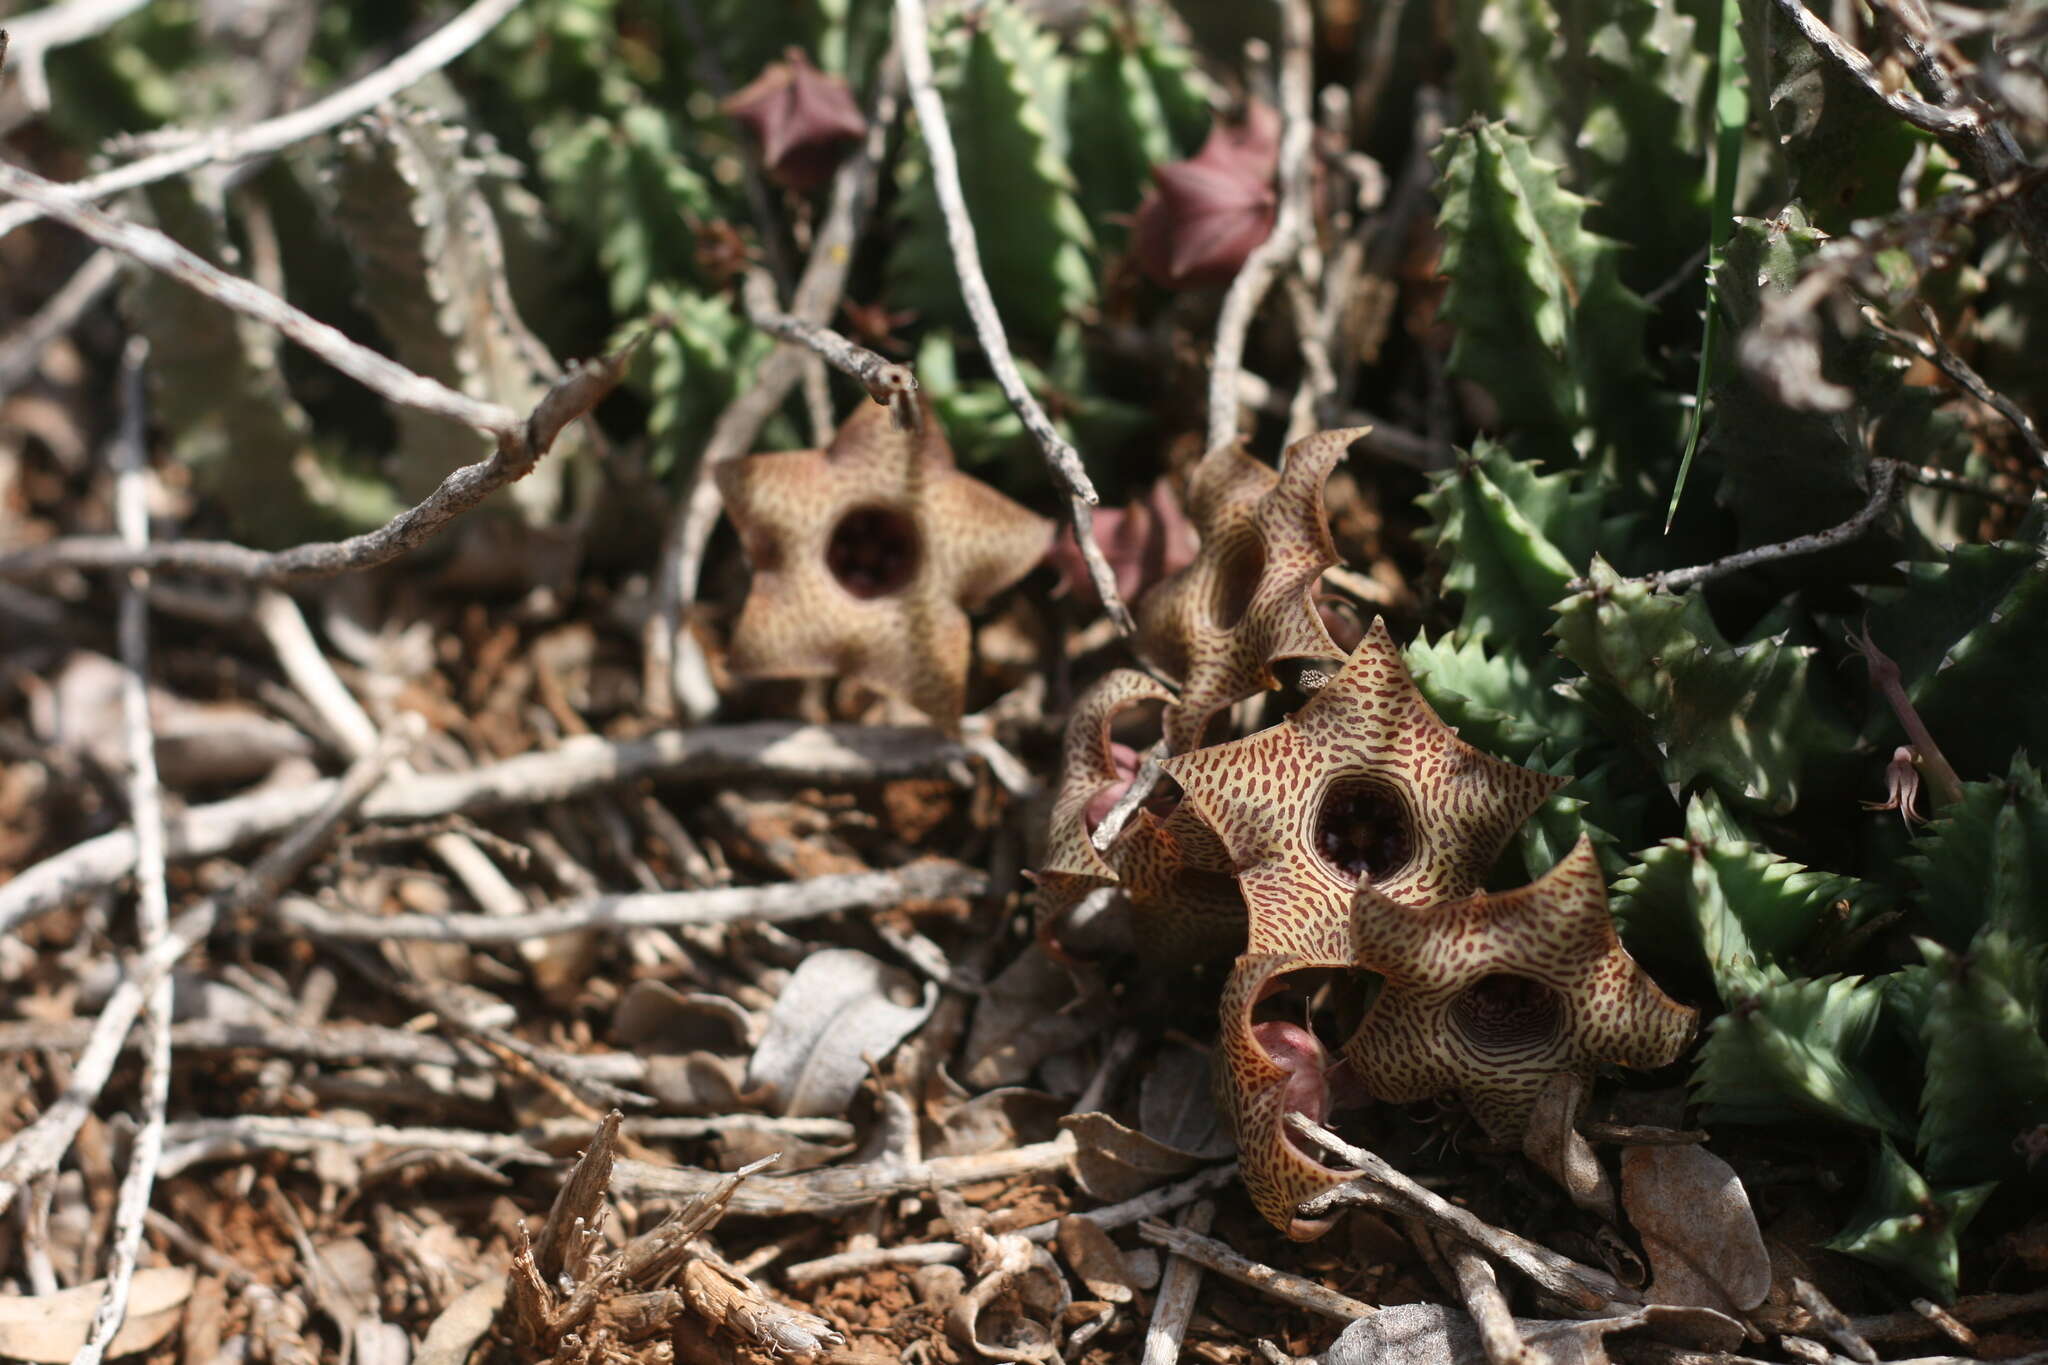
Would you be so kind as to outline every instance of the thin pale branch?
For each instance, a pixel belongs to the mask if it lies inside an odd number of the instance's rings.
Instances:
[[[682,615],[697,596],[703,559],[722,506],[711,471],[718,462],[748,453],[761,429],[813,362],[802,348],[787,343],[776,348],[762,363],[751,386],[721,412],[693,469],[690,491],[671,513],[664,539],[657,591],[657,609],[644,629],[645,691],[651,713],[663,720],[674,718],[678,707],[690,720],[703,721],[716,709],[718,697],[700,647],[684,628]],[[859,150],[836,171],[829,204],[792,297],[791,316],[822,326],[838,307],[854,257],[854,244],[872,204],[901,98],[901,65],[892,49],[878,71],[868,133]]]
[[[619,932],[640,928],[742,923],[778,923],[859,908],[896,905],[909,900],[980,896],[989,885],[986,873],[954,863],[928,861],[892,871],[828,875],[755,887],[597,895],[551,909],[517,916],[378,915],[329,911],[310,901],[290,900],[279,906],[278,917],[293,930],[310,937],[342,940],[451,942],[477,946],[513,943],[532,938],[589,931]]]
[[[1290,267],[1310,228],[1308,207],[1310,162],[1313,141],[1312,70],[1313,17],[1308,0],[1280,0],[1281,30],[1280,90],[1282,130],[1279,158],[1280,200],[1272,232],[1249,256],[1227,290],[1219,315],[1209,383],[1207,446],[1212,449],[1233,442],[1239,435],[1238,385],[1247,334],[1259,306],[1282,271]]]
[[[8,19],[5,32],[9,41],[0,44],[0,59],[11,59],[10,69],[19,83],[26,106],[38,114],[50,108],[50,92],[43,61],[52,50],[92,39],[144,5],[149,0],[70,0]]]
[[[1181,1247],[1171,1247],[1152,1314],[1146,1328],[1141,1365],[1175,1365],[1195,1307],[1204,1263]],[[1204,1242],[1215,1213],[1215,1203],[1206,1199],[1182,1211],[1174,1230]],[[1159,1223],[1141,1224],[1141,1234],[1151,1241],[1151,1234],[1166,1225]]]
[[[717,781],[741,777],[816,783],[866,782],[954,771],[968,756],[963,748],[927,727],[811,726],[779,721],[656,733],[623,742],[588,736],[571,737],[552,750],[520,756],[460,773],[424,774],[380,787],[364,804],[364,818],[374,821],[405,822],[566,800],[593,790],[646,778],[669,781]],[[291,789],[259,792],[185,810],[170,820],[167,832],[171,855],[182,858],[207,857],[291,829],[309,819],[338,789],[330,778]],[[110,885],[133,870],[136,849],[132,832],[123,828],[82,842],[31,867],[0,887],[0,934],[64,904],[70,897]]]
[[[913,397],[918,385],[911,369],[856,343],[831,328],[798,315],[784,312],[775,304],[773,282],[763,271],[751,270],[745,279],[744,298],[750,320],[758,327],[787,342],[805,347],[836,369],[860,382],[874,402],[888,406],[899,430],[915,430],[918,424],[918,410]]]
[[[977,237],[961,185],[957,155],[943,100],[937,89],[928,42],[928,22],[923,0],[895,0],[896,40],[930,164],[930,175],[946,226],[947,240],[964,300],[986,359],[1011,407],[1037,443],[1056,481],[1067,494],[1076,540],[1106,614],[1123,634],[1135,633],[1135,623],[1116,586],[1115,575],[1094,536],[1091,511],[1100,501],[1075,448],[1061,437],[1018,370],[982,266]]]
[[[428,497],[376,529],[340,541],[303,544],[279,551],[262,551],[228,542],[192,541],[132,545],[117,537],[66,537],[0,557],[0,580],[31,581],[60,570],[146,570],[187,572],[272,585],[333,576],[386,563],[422,545],[498,489],[526,475],[566,424],[592,409],[622,378],[636,340],[615,354],[576,365],[555,384],[523,422],[514,418],[490,458],[452,471]]]
[[[1894,326],[1873,308],[1866,306],[1860,311],[1866,322],[1897,345],[1932,364],[1967,393],[1995,411],[2016,429],[2037,461],[2048,468],[2048,447],[2030,416],[2009,398],[1995,390],[1960,356],[1953,351],[1942,338],[1934,312],[1923,302],[1917,308],[1928,333],[1923,337]]]
[[[68,333],[116,283],[122,267],[117,253],[102,249],[91,255],[30,319],[0,342],[0,398],[21,387],[36,371],[46,350],[56,339]]]
[[[249,126],[220,128],[189,134],[190,141],[91,177],[53,188],[68,202],[85,204],[215,163],[239,161],[280,151],[373,109],[469,50],[519,4],[520,0],[478,0],[436,32],[383,67],[305,107]],[[41,200],[0,206],[0,237],[55,210]]]
[[[1646,580],[1659,590],[1674,593],[1748,568],[1816,553],[1852,542],[1866,533],[1890,507],[1899,481],[1899,467],[1892,461],[1872,462],[1871,491],[1865,506],[1844,522],[1828,529],[1768,545],[1753,547],[1701,565],[1649,575]]]
[[[1348,1322],[1376,1314],[1378,1309],[1315,1282],[1252,1260],[1223,1243],[1192,1230],[1156,1220],[1139,1224],[1141,1239],[1276,1299],[1341,1322]]]
[[[146,1035],[142,1087],[142,1118],[117,1195],[107,1286],[74,1365],[99,1365],[125,1320],[166,1124],[172,1063],[172,980],[166,971],[150,985],[145,1002]],[[170,932],[163,804],[148,697],[149,625],[146,575],[137,572],[123,588],[119,606],[118,636],[123,669],[122,710],[130,764],[129,805],[137,840],[136,913],[139,945],[146,956],[158,950]],[[120,428],[112,447],[115,470],[115,512],[123,541],[145,547],[149,538],[144,365],[149,349],[146,339],[133,337],[122,358]]]
[[[74,1064],[68,1086],[33,1123],[0,1145],[0,1214],[6,1211],[24,1183],[56,1168],[108,1081],[128,1034],[154,987],[186,953],[205,940],[222,916],[273,900],[380,781],[398,750],[394,744],[352,767],[337,783],[326,784],[326,798],[280,842],[258,859],[224,895],[210,898],[180,914],[154,946],[141,954],[104,1004],[86,1046]]]
[[[61,186],[17,167],[0,164],[0,190],[36,206],[89,238],[165,274],[231,310],[272,327],[387,400],[475,428],[505,443],[523,439],[525,420],[507,407],[471,398],[367,348],[251,282],[223,271],[157,230],[120,220],[75,198]]]

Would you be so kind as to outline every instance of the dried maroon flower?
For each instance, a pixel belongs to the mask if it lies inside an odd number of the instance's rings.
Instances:
[[[1090,515],[1095,537],[1114,573],[1118,592],[1127,604],[1136,601],[1149,588],[1187,566],[1194,559],[1200,538],[1173,493],[1169,479],[1156,480],[1143,496],[1120,508],[1095,508]],[[1070,592],[1082,607],[1100,605],[1084,559],[1069,527],[1063,531],[1051,551],[1050,562],[1060,576],[1061,591]]]
[[[751,83],[724,101],[725,112],[748,128],[758,141],[768,175],[786,187],[803,193],[826,182],[853,143],[866,135],[867,125],[844,80],[818,71],[801,49],[790,47],[783,61],[770,63]]]
[[[1252,250],[1270,234],[1278,207],[1273,182],[1278,157],[1278,116],[1269,106],[1253,103],[1240,123],[1216,123],[1196,157],[1154,168],[1155,185],[1137,208],[1132,237],[1133,253],[1144,274],[1163,287],[1177,289],[1225,284],[1237,273]]]

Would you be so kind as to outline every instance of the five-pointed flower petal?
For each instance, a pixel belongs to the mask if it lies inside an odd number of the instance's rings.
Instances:
[[[1511,835],[1565,779],[1506,763],[1465,743],[1437,716],[1415,686],[1383,622],[1378,619],[1340,672],[1287,721],[1246,738],[1169,758],[1163,765],[1222,842],[1236,869],[1250,914],[1249,950],[1344,962],[1351,960],[1352,899],[1363,878],[1390,899],[1417,906],[1466,895],[1479,887]]]
[[[753,569],[754,580],[731,643],[729,667],[742,677],[848,677],[906,700],[948,732],[956,731],[964,705],[970,629],[966,614],[1021,578],[1042,558],[1051,538],[1052,524],[954,467],[952,452],[927,404],[916,432],[898,431],[884,406],[864,402],[839,430],[829,449],[755,454],[719,465],[714,474]]]
[[[1434,904],[1403,904],[1368,884],[1357,891],[1352,920],[1356,963],[1384,975],[1382,990],[1344,1051],[1353,1071],[1377,1098],[1396,1103],[1455,1093],[1494,1138],[1519,1139],[1546,1079],[1562,1072],[1589,1074],[1600,1062],[1646,1068],[1673,1062],[1692,1037],[1697,1015],[1666,996],[1622,948],[1608,909],[1605,879],[1589,838],[1583,837],[1561,863],[1531,885],[1498,894],[1481,893]]]
[[[1322,573],[1337,562],[1323,504],[1323,488],[1332,470],[1366,428],[1321,431],[1294,443],[1277,473],[1233,444],[1209,451],[1194,469],[1189,488],[1190,512],[1202,539],[1193,563],[1149,592],[1139,606],[1139,652],[1181,685],[1181,700],[1166,712],[1168,746],[1178,754],[1199,746],[1208,720],[1222,707],[1279,684],[1269,665],[1280,659],[1341,657],[1313,602],[1313,590]]]

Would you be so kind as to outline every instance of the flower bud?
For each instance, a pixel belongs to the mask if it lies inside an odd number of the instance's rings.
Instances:
[[[1154,167],[1155,184],[1136,210],[1132,241],[1134,254],[1141,271],[1164,288],[1179,289],[1228,284],[1255,247],[1271,233],[1278,206],[1273,181],[1278,159],[1278,116],[1268,105],[1253,103],[1238,123],[1216,123],[1195,158]]]

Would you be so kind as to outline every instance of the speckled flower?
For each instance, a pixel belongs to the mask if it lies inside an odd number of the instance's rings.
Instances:
[[[913,704],[947,732],[956,731],[963,708],[971,629],[966,615],[1021,578],[1041,559],[1051,538],[1051,523],[955,468],[952,453],[927,403],[918,432],[898,431],[884,406],[864,402],[840,428],[829,449],[757,454],[722,463],[714,473],[755,575],[731,643],[729,666],[738,677],[841,677],[855,679]]]
[[[1128,756],[1119,754],[1110,734],[1118,714],[1145,701],[1169,701],[1171,694],[1146,674],[1129,669],[1110,672],[1076,699],[1068,720],[1063,765],[1049,821],[1046,854],[1037,875],[1041,940],[1057,948],[1060,920],[1089,890],[1119,884],[1129,899],[1138,940],[1154,961],[1190,962],[1228,955],[1244,946],[1245,913],[1228,858],[1208,827],[1183,805],[1163,817],[1150,810],[1138,809],[1106,851],[1097,851],[1091,837],[1100,818],[1128,786],[1133,774]]]
[[[843,80],[818,71],[800,48],[786,48],[784,61],[770,63],[753,81],[724,101],[725,112],[752,132],[760,147],[763,165],[770,177],[789,188],[803,193],[826,182],[852,145],[867,133],[866,121]]]
[[[1426,905],[1477,890],[1516,828],[1565,780],[1498,760],[1461,741],[1431,709],[1415,686],[1383,622],[1377,620],[1339,673],[1282,724],[1239,740],[1172,757],[1162,765],[1182,786],[1188,803],[1215,830],[1236,867],[1250,914],[1249,951],[1298,955],[1319,961],[1350,961],[1353,895],[1363,880],[1402,904]]]
[[[1202,538],[1193,563],[1149,592],[1139,604],[1138,651],[1181,687],[1181,698],[1167,712],[1166,733],[1170,749],[1179,754],[1200,745],[1208,720],[1221,708],[1279,684],[1269,665],[1281,659],[1342,657],[1315,608],[1314,590],[1323,572],[1337,561],[1322,497],[1329,474],[1365,428],[1317,432],[1289,447],[1279,473],[1232,445],[1208,451],[1194,469],[1189,484],[1190,514]]]
[[[1515,890],[1423,905],[1405,904],[1365,885],[1357,893],[1352,920],[1356,961],[1384,975],[1384,985],[1358,1030],[1343,1050],[1353,1072],[1378,1099],[1400,1102],[1457,1094],[1492,1137],[1519,1140],[1546,1079],[1562,1072],[1590,1074],[1598,1063],[1652,1068],[1675,1061],[1693,1035],[1696,1013],[1668,998],[1624,950],[1613,928],[1602,871],[1589,839],[1582,837],[1565,859],[1538,881]]]

